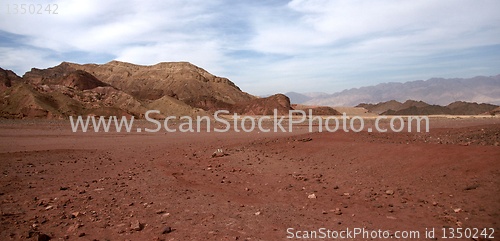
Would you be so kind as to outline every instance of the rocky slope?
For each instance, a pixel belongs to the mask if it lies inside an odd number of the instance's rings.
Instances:
[[[262,98],[256,99],[249,101],[240,103],[235,105],[233,109],[234,112],[243,114],[248,115],[261,115],[259,114],[268,115],[273,115],[275,109],[278,115],[288,115],[290,109],[292,110],[290,103],[290,99],[286,96],[282,94],[277,94],[266,98]]]
[[[77,115],[129,116],[142,117],[147,110],[152,109],[160,110],[162,116],[206,115],[211,112],[222,109],[241,114],[263,114],[268,113],[270,107],[278,107],[281,113],[290,108],[289,99],[272,97],[260,99],[242,91],[229,79],[215,76],[203,69],[186,62],[179,62],[161,63],[150,66],[143,66],[117,61],[112,61],[103,65],[91,64],[79,64],[64,62],[57,66],[46,69],[32,69],[21,78],[11,71],[0,69],[0,117],[9,118],[64,118]]]

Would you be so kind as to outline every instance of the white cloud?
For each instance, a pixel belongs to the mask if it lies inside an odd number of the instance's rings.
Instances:
[[[0,59],[0,68],[12,70],[17,74],[21,76],[28,70],[32,68],[37,68],[41,69],[51,67],[60,63],[55,61],[51,60],[48,53],[44,51],[29,49],[22,49],[12,48],[0,47],[0,56],[2,56]]]
[[[470,70],[471,74],[494,74],[500,66],[500,61],[493,52],[480,49],[490,47],[499,55],[500,47],[500,16],[497,12],[500,7],[500,1],[492,0],[430,0],[408,1],[384,0],[302,0],[282,1],[184,0],[150,1],[128,0],[39,0],[44,4],[59,4],[58,15],[43,15],[37,16],[0,14],[0,30],[13,35],[17,43],[0,43],[1,66],[25,72],[31,67],[45,67],[49,64],[56,64],[71,55],[71,59],[79,59],[73,54],[80,53],[89,56],[111,56],[116,59],[139,64],[152,64],[165,61],[188,61],[198,65],[217,75],[229,77],[245,90],[258,94],[296,90],[333,92],[340,89],[401,78],[452,77]],[[467,53],[474,58],[450,59],[445,57]],[[413,79],[398,79],[402,81]]]
[[[162,43],[153,45],[135,46],[127,48],[118,54],[117,60],[139,64],[150,65],[148,64],[163,62],[168,62],[187,61],[206,69],[215,73],[224,71],[223,70],[218,63],[222,60],[223,56],[218,50],[217,42],[210,42],[210,40],[204,41],[198,41],[186,40],[184,41],[175,41]]]
[[[476,35],[477,32],[488,31],[493,35],[500,36],[500,26],[494,23],[500,22],[500,17],[497,13],[497,9],[500,9],[500,1],[472,1],[468,0],[456,1],[447,0],[439,1],[430,0],[414,1],[397,1],[389,0],[371,1],[367,0],[361,1],[344,0],[334,1],[317,1],[293,0],[287,6],[300,15],[298,17],[277,21],[275,20],[281,16],[267,15],[267,19],[256,22],[258,31],[252,45],[256,50],[274,53],[300,53],[308,51],[307,47],[322,47],[327,48],[339,44],[343,46],[347,44],[356,46],[360,43],[376,40],[402,38],[409,48],[419,44],[423,45],[434,44],[436,48],[447,47],[450,41],[457,42],[467,42],[469,47],[491,44],[496,44],[500,42],[492,38],[484,38]]]

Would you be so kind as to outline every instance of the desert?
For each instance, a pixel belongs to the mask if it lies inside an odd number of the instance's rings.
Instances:
[[[492,229],[499,230],[499,192],[500,120],[496,117],[470,118],[432,118],[430,133],[308,132],[306,127],[297,126],[292,132],[166,133],[72,132],[67,120],[2,120],[0,124],[1,176],[0,180],[1,236],[3,240],[23,240],[31,238],[42,240],[67,240],[286,240],[293,232],[325,228],[337,231],[356,228],[387,231],[391,236],[397,231],[419,231],[423,236],[426,229],[473,228],[487,231],[474,240],[494,240]],[[222,155],[212,156],[220,148]],[[138,125],[147,126],[151,124],[143,121]]]
[[[88,240],[93,241],[167,241],[230,240],[247,241],[304,240],[396,240],[406,241],[439,240],[492,241],[500,237],[500,23],[500,0],[409,1],[389,0],[279,0],[265,1],[143,0],[5,0],[0,3],[0,241]]]
[[[228,79],[216,76],[201,68],[186,62],[161,63],[149,66],[112,61],[103,65],[64,63],[47,69],[33,69],[22,76],[2,69],[0,136],[0,238],[4,240],[249,240],[330,239],[375,240],[388,239],[440,240],[451,238],[462,240],[493,240],[499,227],[500,122],[497,105],[471,102],[454,102],[445,106],[428,104],[422,101],[362,103],[354,107],[293,104],[284,93],[261,98],[246,93]],[[132,121],[129,129],[101,129],[105,124],[121,120]],[[415,117],[430,129],[403,128],[412,124]],[[333,131],[323,126],[329,120],[336,120],[338,128]],[[395,118],[400,129],[395,131],[391,118]],[[189,118],[205,121],[193,124]],[[373,131],[379,125],[384,131]]]

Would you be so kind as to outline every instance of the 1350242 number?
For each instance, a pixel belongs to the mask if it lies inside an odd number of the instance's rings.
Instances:
[[[12,14],[25,15],[27,14],[32,15],[53,14],[59,14],[58,12],[58,8],[59,8],[58,4],[7,4],[6,8],[7,12],[7,14]]]
[[[477,238],[493,239],[494,237],[494,229],[492,228],[485,228],[481,229],[477,228],[442,228],[442,238],[445,239],[460,239],[464,238],[469,239],[479,239]]]

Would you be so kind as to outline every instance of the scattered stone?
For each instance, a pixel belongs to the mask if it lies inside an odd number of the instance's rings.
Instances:
[[[461,208],[457,208],[453,210],[455,211],[453,212],[458,213],[462,211],[462,209]]]
[[[159,214],[163,214],[167,212],[164,210],[160,210],[162,209],[158,210],[154,213]]]
[[[86,235],[84,232],[82,232],[78,234],[78,237],[82,237]]]
[[[50,199],[46,198],[42,198],[44,199],[40,199],[38,203],[38,206],[46,206],[50,203]]]
[[[432,203],[433,206],[437,206],[438,204],[439,203],[435,201],[433,202]]]
[[[72,233],[76,232],[76,230],[82,226],[84,225],[78,224],[73,224],[75,225],[71,225],[67,230],[68,233]]]
[[[134,220],[131,224],[131,229],[135,231],[141,231],[143,229],[144,225],[137,220]]]
[[[254,214],[256,215],[260,215],[262,213],[259,211]]]
[[[81,215],[80,212],[75,212],[71,213],[71,217],[70,215],[71,218],[75,218]]]
[[[312,199],[316,199],[317,198],[315,194],[314,193],[307,196],[309,197],[307,198]]]
[[[29,230],[28,233],[27,238],[31,238],[35,236],[34,235],[37,233],[33,230]]]
[[[333,210],[333,213],[336,215],[342,215],[342,210],[341,212],[340,208],[337,208]]]
[[[166,226],[162,231],[162,234],[167,234],[172,232],[172,228],[170,226]]]
[[[60,190],[68,190],[70,188],[68,187],[64,186],[66,187],[60,187]]]
[[[39,235],[38,233],[38,237],[37,240],[40,241],[47,241],[51,240],[51,237],[46,234],[40,233]]]
[[[467,191],[469,190],[473,190],[476,189],[481,185],[477,184],[473,184],[471,185],[470,185],[463,189]]]
[[[394,194],[394,190],[390,189],[388,191],[387,189],[385,193],[388,195],[393,195]]]
[[[212,154],[212,158],[221,157],[225,156],[226,155],[224,151],[222,149],[218,149]]]

